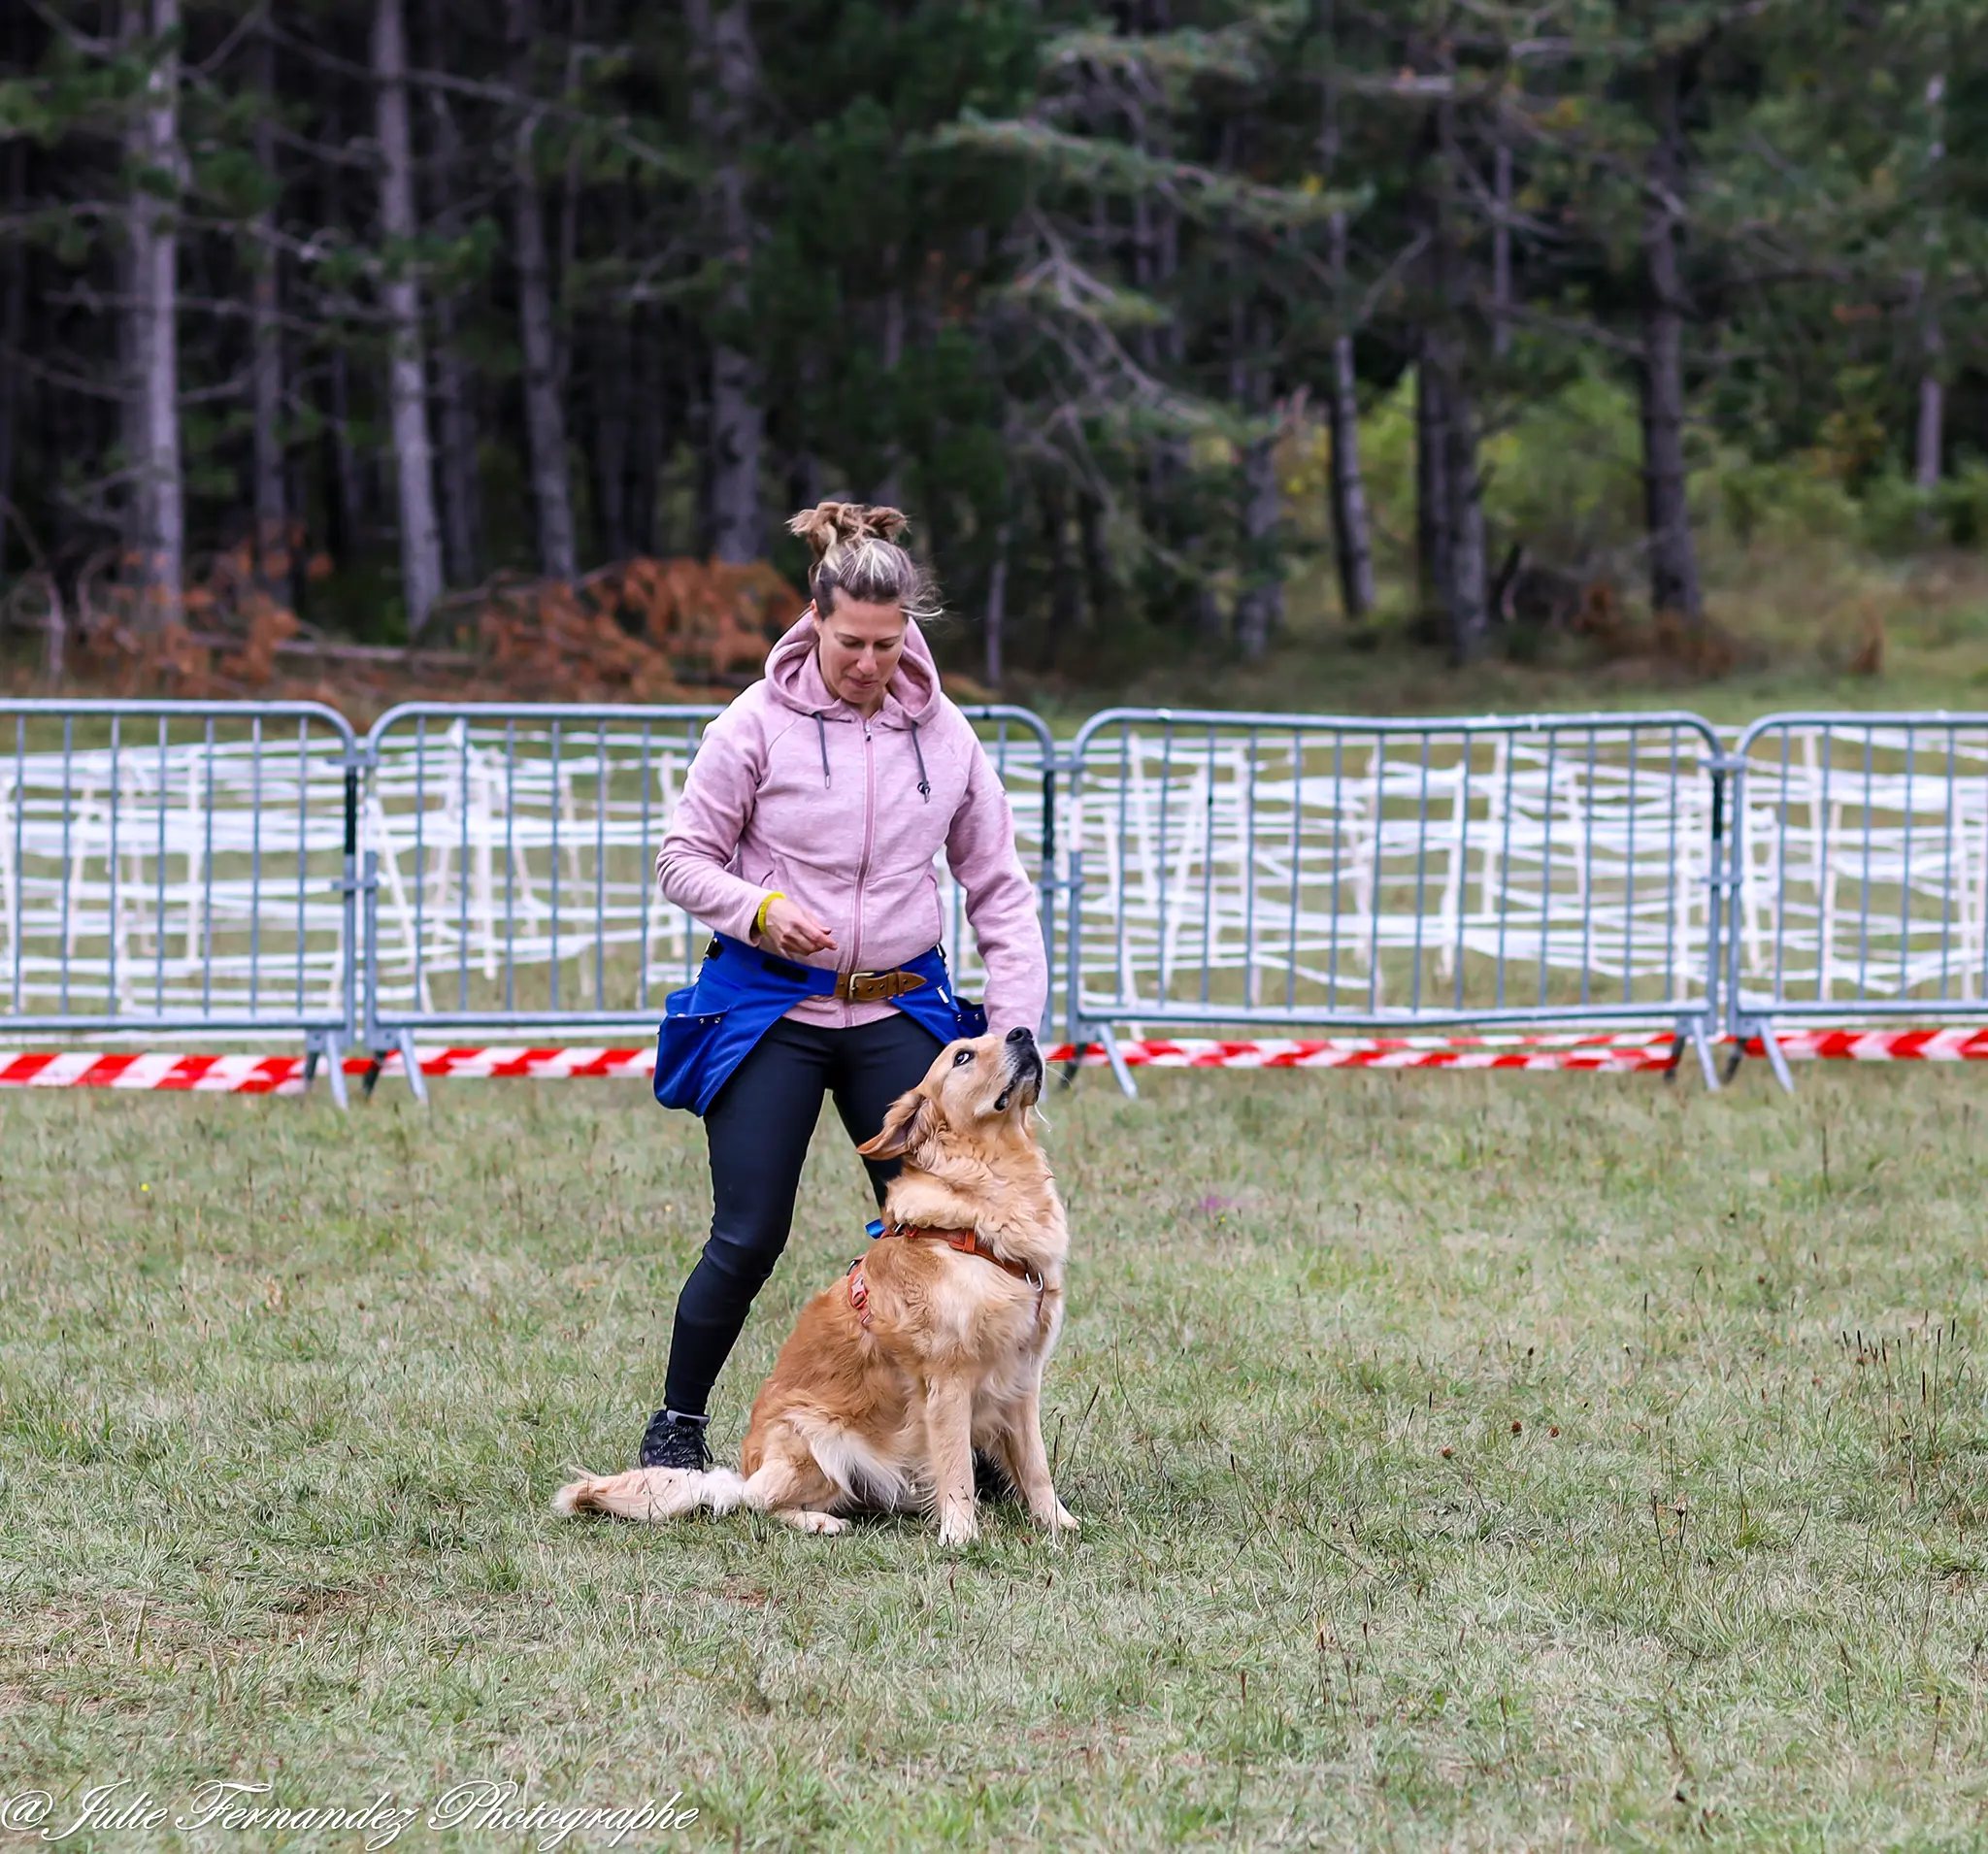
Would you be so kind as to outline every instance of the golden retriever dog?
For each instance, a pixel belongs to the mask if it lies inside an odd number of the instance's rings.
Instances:
[[[947,1044],[918,1086],[896,1101],[863,1154],[905,1161],[884,1204],[885,1231],[845,1276],[807,1305],[752,1408],[739,1473],[654,1468],[577,1480],[558,1491],[553,1509],[658,1522],[701,1509],[759,1508],[811,1533],[843,1532],[852,1510],[933,1510],[944,1544],[963,1544],[977,1536],[973,1450],[991,1453],[1040,1523],[1054,1532],[1077,1526],[1054,1491],[1039,1420],[1042,1378],[1062,1323],[1067,1237],[1065,1212],[1033,1125],[1044,1069],[1032,1036],[1020,1030]]]

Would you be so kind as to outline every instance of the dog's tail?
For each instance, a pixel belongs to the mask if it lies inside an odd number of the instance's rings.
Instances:
[[[561,1515],[594,1512],[646,1523],[659,1523],[706,1508],[722,1515],[744,1506],[756,1506],[745,1479],[731,1469],[714,1469],[701,1472],[649,1467],[605,1477],[584,1477],[560,1488],[552,1500],[552,1510]]]

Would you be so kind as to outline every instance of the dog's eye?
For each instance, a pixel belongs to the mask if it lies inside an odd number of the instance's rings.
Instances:
[[[960,1066],[970,1063],[974,1060],[974,1052],[969,1049],[963,1049],[956,1053],[954,1060],[954,1066]]]

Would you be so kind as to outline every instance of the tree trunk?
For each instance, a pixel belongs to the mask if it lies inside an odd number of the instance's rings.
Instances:
[[[812,450],[804,448],[790,455],[786,474],[790,505],[798,512],[816,506],[823,498],[820,460]]]
[[[528,102],[513,156],[514,252],[517,275],[529,473],[537,517],[540,568],[547,578],[571,581],[577,570],[560,364],[545,230],[544,204],[532,148],[540,112]],[[536,9],[531,0],[509,0],[513,87],[522,97],[530,97],[532,53],[537,29]]]
[[[1654,71],[1655,144],[1648,158],[1642,241],[1645,272],[1640,382],[1645,513],[1653,612],[1676,613],[1694,626],[1702,619],[1703,608],[1688,500],[1684,454],[1683,312],[1680,255],[1681,228],[1675,206],[1683,179],[1683,141],[1680,117],[1681,70],[1674,56],[1660,57]]]
[[[1158,276],[1159,241],[1151,203],[1143,191],[1134,195],[1131,210],[1131,250],[1134,285],[1142,292],[1147,290]],[[1156,332],[1149,322],[1142,321],[1135,332],[1136,350],[1142,366],[1149,373],[1157,369],[1159,352]],[[1144,152],[1144,140],[1143,136],[1138,145]]]
[[[884,396],[883,420],[887,433],[883,474],[870,499],[884,506],[897,506],[902,498],[900,447],[896,436],[899,426],[896,396],[897,375],[902,362],[905,335],[905,297],[902,288],[894,284],[885,293],[881,307],[879,345]],[[895,247],[885,254],[886,271],[894,272],[898,258]]]
[[[658,499],[667,446],[665,395],[666,382],[658,352],[661,334],[652,312],[643,320],[638,320],[631,332],[635,406],[628,494],[630,543],[636,554],[656,555],[665,551],[658,527]]]
[[[1333,342],[1333,370],[1329,413],[1330,440],[1330,481],[1337,568],[1343,612],[1347,620],[1356,622],[1372,612],[1375,600],[1371,530],[1361,459],[1354,345],[1350,333],[1342,333]],[[1347,228],[1343,215],[1335,215],[1331,228],[1335,283],[1342,290],[1346,268]]]
[[[377,0],[373,38],[377,128],[381,157],[381,217],[386,280],[383,294],[390,333],[389,396],[399,506],[403,590],[409,635],[417,637],[443,588],[440,540],[435,512],[418,286],[407,248],[417,232],[408,102],[406,43],[401,0]]]
[[[1914,478],[1917,488],[1929,496],[1938,489],[1942,475],[1944,396],[1943,383],[1944,338],[1931,276],[1919,280],[1920,340],[1924,368],[1920,379]],[[1945,73],[1940,70],[1929,80],[1923,96],[1928,116],[1927,164],[1937,188],[1945,151],[1943,136]],[[1937,245],[1939,235],[1938,200],[1926,234],[1929,247]]]
[[[144,414],[144,321],[140,314],[138,240],[128,234],[114,256],[118,306],[116,338],[118,374],[116,447],[128,478],[122,512],[122,540],[128,566],[136,574],[146,552],[150,501],[142,466],[146,437]]]
[[[1512,243],[1510,217],[1513,200],[1513,164],[1510,147],[1505,139],[1502,123],[1493,130],[1500,136],[1494,150],[1493,197],[1494,211],[1491,322],[1493,354],[1503,357],[1508,349],[1512,300]]]
[[[1433,341],[1425,334],[1415,375],[1416,404],[1416,549],[1419,606],[1425,616],[1449,613],[1452,554],[1447,498],[1447,411],[1442,374],[1432,355]]]
[[[629,402],[634,365],[627,317],[611,310],[590,346],[593,367],[589,382],[596,503],[595,537],[603,558],[613,562],[627,558],[631,552],[628,514]]]
[[[984,625],[983,678],[989,689],[998,695],[1003,688],[1007,588],[1010,566],[1011,526],[1005,518],[996,529],[994,556],[990,571]]]
[[[1045,473],[1038,481],[1038,497],[1042,517],[1043,543],[1048,565],[1047,633],[1039,656],[1045,670],[1056,667],[1065,637],[1077,626],[1077,586],[1071,557],[1068,504],[1063,481]]]
[[[1087,631],[1099,627],[1110,617],[1114,604],[1114,579],[1107,542],[1105,505],[1098,497],[1086,493],[1079,496],[1078,522],[1084,572],[1085,602],[1082,626]]]
[[[471,586],[482,579],[480,483],[474,382],[457,345],[459,297],[440,296],[434,304],[435,334],[434,385],[440,447],[436,463],[447,583]],[[433,221],[440,236],[452,241],[461,238],[464,224],[457,199],[463,149],[452,103],[445,91],[431,90],[428,100],[434,125]],[[434,69],[448,69],[451,48],[441,0],[425,0],[424,17],[428,61]]]
[[[763,419],[757,401],[758,371],[750,356],[736,348],[721,344],[713,349],[711,380],[710,441],[711,446],[710,551],[716,560],[743,564],[761,557],[763,529],[758,480]]]
[[[343,564],[350,561],[367,542],[370,513],[369,491],[352,439],[351,368],[348,342],[334,334],[327,358],[317,468],[323,483],[325,542],[332,558]],[[345,224],[348,218],[344,168],[334,163],[322,170],[322,221],[329,225]],[[326,97],[323,134],[326,145],[338,149],[347,141],[337,90]]]
[[[182,608],[184,526],[180,433],[177,343],[178,193],[182,178],[177,122],[179,0],[151,0],[149,26],[153,59],[133,123],[134,155],[152,180],[136,190],[130,212],[132,350],[137,370],[134,414],[142,627],[154,628],[181,622]]]
[[[1273,381],[1268,362],[1274,336],[1268,313],[1259,306],[1244,318],[1244,345],[1248,354],[1243,399],[1254,420],[1275,421],[1252,437],[1244,447],[1242,468],[1242,586],[1236,608],[1237,642],[1242,658],[1251,661],[1264,655],[1283,617],[1282,563],[1280,549],[1281,488],[1276,464],[1282,418],[1272,402]]]
[[[365,539],[365,497],[358,457],[351,441],[349,360],[343,344],[335,348],[330,357],[328,390],[330,415],[325,436],[329,453],[331,484],[329,497],[330,544],[334,557],[345,561],[357,553]]]
[[[291,571],[285,486],[285,458],[282,435],[282,357],[277,245],[277,209],[275,201],[258,216],[250,293],[253,451],[254,561],[257,575],[267,589],[286,599]],[[253,70],[259,112],[253,135],[256,161],[266,181],[274,182],[278,174],[274,118],[276,107],[275,48],[266,14],[253,38]]]
[[[745,0],[684,0],[694,64],[700,68],[695,114],[712,161],[707,191],[711,253],[722,276],[712,346],[708,452],[711,551],[721,562],[746,562],[759,558],[764,547],[759,476],[763,427],[758,365],[741,346],[749,313],[748,279],[754,238],[743,147],[748,116],[756,101],[756,65]]]
[[[1489,630],[1488,582],[1475,407],[1458,370],[1443,381],[1442,496],[1447,531],[1447,597],[1453,656],[1458,663],[1472,662],[1482,653]]]
[[[1219,596],[1199,562],[1207,549],[1206,540],[1198,537],[1190,546],[1197,562],[1192,582],[1191,602],[1196,632],[1203,645],[1211,647],[1220,646],[1225,641],[1227,626]]]
[[[290,574],[284,447],[282,437],[282,368],[276,252],[267,243],[258,254],[251,289],[254,510],[255,533],[254,550],[257,574],[272,591],[286,589]]]
[[[439,472],[445,554],[448,583],[471,586],[482,579],[480,484],[477,448],[477,422],[470,377],[456,345],[456,303],[445,297],[434,306],[438,348],[435,363],[435,387],[440,442]]]
[[[1442,172],[1425,197],[1431,231],[1429,262],[1434,317],[1423,337],[1422,379],[1431,416],[1426,457],[1417,466],[1429,474],[1433,514],[1441,523],[1429,536],[1436,554],[1434,579],[1440,591],[1454,661],[1467,664],[1480,654],[1488,634],[1488,590],[1476,412],[1470,364],[1468,321],[1469,285],[1460,274],[1465,260],[1453,228],[1453,202],[1464,192],[1459,177],[1466,156],[1458,141],[1453,105],[1438,103],[1431,123]]]
[[[1262,657],[1282,615],[1282,586],[1277,544],[1281,496],[1276,469],[1276,433],[1253,438],[1245,447],[1242,467],[1244,583],[1236,608],[1237,642],[1243,659]]]
[[[787,474],[789,499],[796,511],[813,508],[823,499],[823,481],[820,459],[811,447],[804,445],[790,455]]]
[[[25,406],[27,378],[18,361],[24,322],[29,253],[25,241],[15,240],[6,248],[4,282],[0,282],[0,575],[4,577],[11,554],[14,528],[20,519],[14,496],[16,455]],[[9,149],[7,198],[11,210],[19,212],[26,195],[26,142],[17,138]]]
[[[639,367],[635,326],[639,309],[609,302],[589,348],[591,358],[586,383],[594,470],[594,544],[599,559],[614,561],[630,558],[637,550],[633,541],[632,463],[638,445],[635,429],[646,388]],[[633,248],[633,215],[625,184],[610,189],[607,215],[617,252]]]
[[[1937,373],[1928,370],[1920,379],[1915,447],[1915,484],[1921,491],[1930,494],[1938,490],[1942,477],[1944,397],[1942,381]],[[1930,358],[1938,351],[1939,332],[1938,322],[1929,317],[1924,333]]]
[[[1357,622],[1371,612],[1375,599],[1371,536],[1360,451],[1355,353],[1351,332],[1342,329],[1332,344],[1332,367],[1327,408],[1330,445],[1329,477],[1336,562],[1342,611],[1347,621]],[[1321,176],[1330,184],[1341,149],[1338,103],[1336,25],[1333,0],[1317,0],[1312,25],[1325,42],[1318,151]],[[1329,252],[1336,316],[1345,315],[1349,224],[1344,213],[1335,213],[1328,223]]]

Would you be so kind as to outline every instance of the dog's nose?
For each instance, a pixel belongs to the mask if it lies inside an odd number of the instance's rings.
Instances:
[[[1025,1027],[1017,1026],[1010,1031],[1006,1041],[1011,1043],[1030,1043],[1034,1041],[1032,1032]]]

